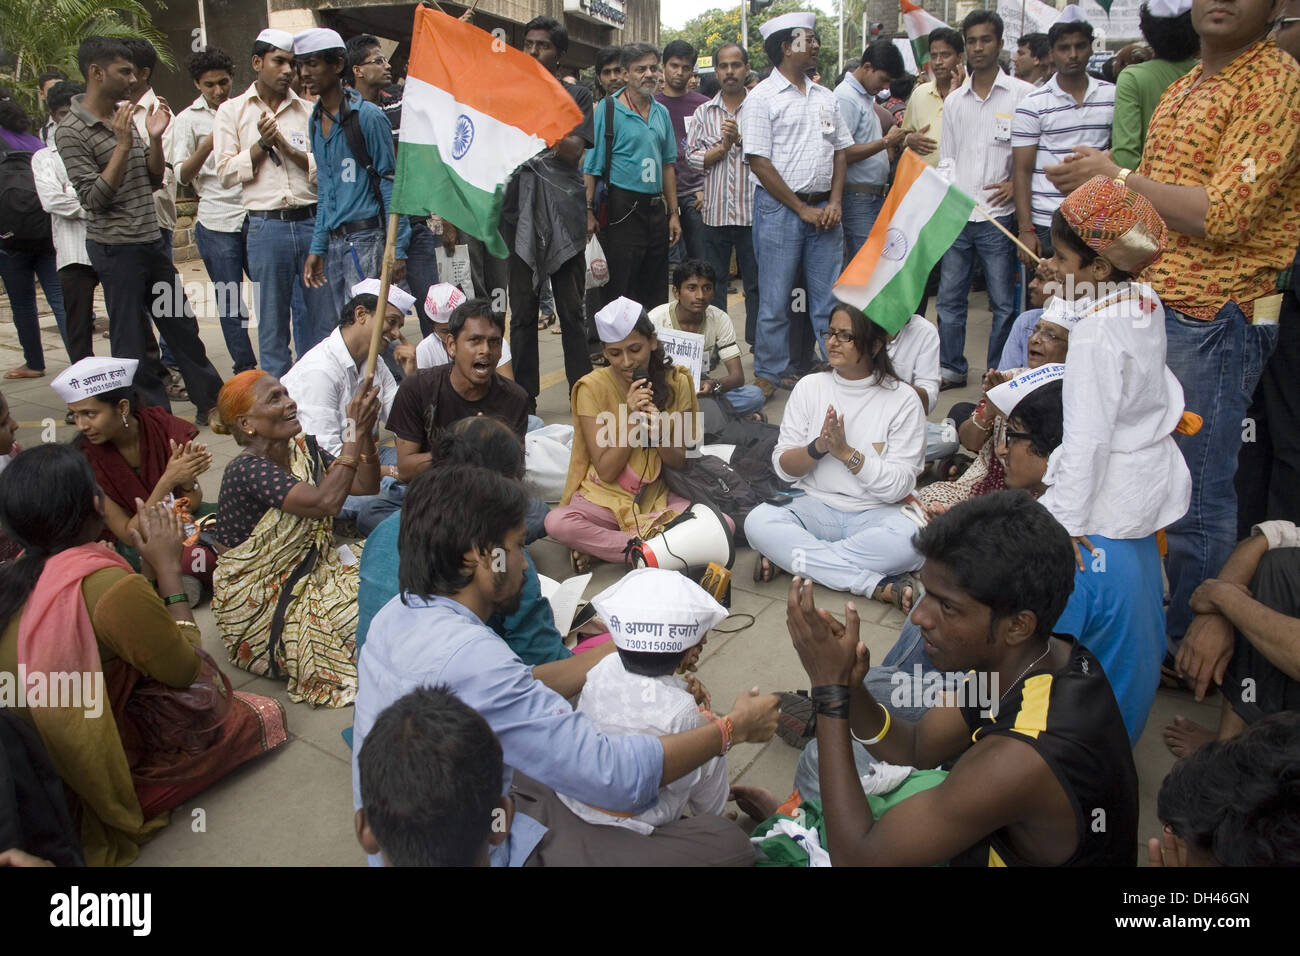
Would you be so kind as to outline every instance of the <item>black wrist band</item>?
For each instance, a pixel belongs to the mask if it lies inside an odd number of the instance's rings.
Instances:
[[[829,449],[825,452],[818,452],[816,448],[816,443],[817,439],[810,441],[806,447],[808,454],[815,460],[819,460],[825,457],[829,453]]]
[[[816,714],[823,715],[835,719],[848,719],[849,713],[851,691],[849,685],[822,685],[811,688],[810,697],[814,704]]]

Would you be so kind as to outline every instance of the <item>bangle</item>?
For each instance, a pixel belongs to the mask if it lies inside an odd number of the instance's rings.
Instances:
[[[705,718],[716,725],[723,733],[723,744],[722,755],[726,755],[731,748],[734,729],[731,716],[720,717],[702,706],[697,709]]]
[[[186,593],[176,593],[164,597],[163,600],[164,605],[169,606],[189,601]]]
[[[876,736],[870,739],[866,740],[857,737],[850,728],[850,733],[854,740],[865,746],[872,746],[882,741],[891,727],[892,717],[888,709],[882,704],[877,701],[877,705],[884,715],[884,723],[882,728]]]
[[[334,460],[330,467],[331,471],[335,466],[346,467],[355,470],[358,464],[356,458],[341,456]]]
[[[815,714],[837,719],[848,719],[849,715],[850,695],[850,687],[846,684],[841,685],[823,685],[812,687],[810,691],[810,698],[814,702]]]
[[[362,464],[378,464],[378,458],[377,454],[358,453],[358,461]]]
[[[818,452],[816,448],[816,443],[817,439],[816,438],[809,442],[806,448],[807,453],[815,460],[819,460],[825,457],[829,452],[829,450],[825,452]]]
[[[1121,168],[1119,172],[1114,178],[1117,183],[1121,185],[1126,185],[1126,180],[1133,170],[1129,168]]]

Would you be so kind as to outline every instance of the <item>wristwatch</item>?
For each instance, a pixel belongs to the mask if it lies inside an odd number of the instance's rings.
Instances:
[[[846,463],[846,466],[851,472],[860,467],[864,461],[863,457],[860,451],[854,449],[853,454]]]

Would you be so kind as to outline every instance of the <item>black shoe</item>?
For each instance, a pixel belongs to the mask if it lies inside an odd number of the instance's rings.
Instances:
[[[955,379],[941,378],[940,391],[966,387],[968,380],[964,377],[960,379]]]

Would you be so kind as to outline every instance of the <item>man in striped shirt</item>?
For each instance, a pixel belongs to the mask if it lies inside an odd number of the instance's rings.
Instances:
[[[727,311],[727,290],[731,256],[734,249],[743,285],[746,308],[745,340],[753,346],[758,312],[758,277],[752,237],[753,211],[753,192],[740,131],[741,113],[747,93],[746,82],[750,71],[748,52],[736,42],[719,47],[714,56],[715,72],[722,89],[713,99],[698,108],[693,116],[687,143],[687,160],[691,167],[704,173],[703,197],[704,247],[706,261],[713,267],[716,278],[712,304],[723,311]]]
[[[127,100],[135,84],[135,71],[128,48],[119,40],[97,36],[84,39],[78,51],[78,65],[87,82],[87,93],[73,97],[70,115],[56,128],[55,139],[69,178],[87,215],[87,252],[102,284],[110,322],[110,340],[113,357],[141,360],[134,383],[142,405],[155,405],[171,411],[161,361],[145,353],[152,337],[147,324],[150,315],[169,344],[181,370],[199,424],[207,424],[222,381],[208,359],[171,256],[171,248],[160,232],[153,195],[164,179],[163,135],[172,117],[165,101],[150,107],[145,122],[146,142],[132,122],[133,104]]]
[[[1085,21],[1054,23],[1048,35],[1052,63],[1056,71],[1054,76],[1024,98],[1017,108],[1012,131],[1015,201],[1021,243],[1045,258],[1052,255],[1050,232],[1052,216],[1065,197],[1045,176],[1044,167],[1059,164],[1079,145],[1108,149],[1114,112],[1115,86],[1090,76],[1086,70],[1094,41],[1093,27]],[[1038,259],[1021,249],[1020,258],[1030,267],[1036,267]]]

